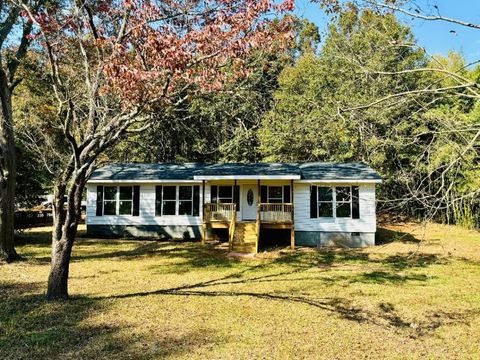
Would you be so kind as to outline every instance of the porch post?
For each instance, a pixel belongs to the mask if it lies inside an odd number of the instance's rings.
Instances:
[[[202,221],[204,221],[205,211],[204,206],[205,208],[205,180],[202,180]]]
[[[292,211],[292,215],[291,213],[292,218],[291,235],[291,249],[294,250],[295,248],[295,238],[294,223],[295,225],[294,218],[294,213],[295,209],[294,202],[294,182],[292,178],[291,183],[291,195]]]
[[[257,212],[259,212],[261,201],[261,192],[260,179],[258,179],[257,182]]]
[[[238,203],[240,202],[240,191],[238,194],[238,198],[236,199],[235,198],[237,184],[237,180],[235,178],[234,181],[233,194],[233,199],[235,200],[237,200]],[[238,204],[236,202],[235,204],[235,210],[236,212],[238,208]]]

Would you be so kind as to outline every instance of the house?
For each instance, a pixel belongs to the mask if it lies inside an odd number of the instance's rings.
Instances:
[[[375,198],[375,185],[382,182],[380,176],[364,163],[248,163],[202,164],[196,163],[174,164],[165,163],[147,164],[115,164],[102,167],[94,172],[87,184],[87,234],[96,237],[115,237],[198,238],[204,242],[212,238],[221,229],[228,230],[229,249],[241,252],[257,252],[262,229],[283,229],[290,232],[291,246],[324,246],[337,245],[353,247],[374,246],[376,227]]]

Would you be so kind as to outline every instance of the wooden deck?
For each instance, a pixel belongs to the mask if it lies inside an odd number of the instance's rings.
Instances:
[[[290,229],[291,233],[291,248],[294,249],[294,209],[292,203],[258,203],[257,216],[255,221],[243,222],[238,222],[237,219],[236,203],[206,203],[204,206],[204,221],[202,225],[202,244],[207,240],[208,229],[221,228],[225,228],[229,230],[229,247],[230,251],[245,252],[240,250],[249,250],[246,252],[258,252],[258,246],[261,228],[276,229]],[[248,226],[248,232],[245,232],[245,226]]]

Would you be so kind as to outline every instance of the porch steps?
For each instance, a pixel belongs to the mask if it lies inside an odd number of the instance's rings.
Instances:
[[[232,244],[232,251],[239,253],[256,253],[256,243],[257,239],[256,226],[256,222],[240,222],[236,224],[235,231]]]

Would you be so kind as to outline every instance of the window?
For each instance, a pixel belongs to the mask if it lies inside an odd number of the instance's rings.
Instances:
[[[119,214],[122,215],[132,215],[133,205],[133,190],[131,186],[123,186],[119,187]]]
[[[268,189],[268,203],[282,203],[283,201],[283,187],[281,186],[269,186]]]
[[[240,192],[240,188],[238,185],[230,186],[225,186],[211,185],[211,194],[210,198],[212,203],[236,203],[236,210],[240,212],[240,203],[239,198]],[[196,201],[195,188],[194,190],[194,213],[196,210],[195,199]]]
[[[355,213],[353,218],[359,218],[358,204],[358,200],[352,202],[352,187],[348,186],[332,187],[323,187],[319,186],[317,189],[317,197],[318,215],[312,217],[319,217],[328,218],[332,217],[341,218],[352,218],[352,206]],[[355,193],[358,199],[358,187],[354,187]]]
[[[333,187],[318,187],[318,196],[317,194],[318,202],[318,217],[333,217]]]
[[[221,203],[233,203],[233,187],[231,186],[218,186],[218,202]]]
[[[336,217],[347,217],[347,218],[351,216],[351,188],[349,187],[336,187]]]
[[[260,189],[260,199],[261,203],[290,203],[291,199],[291,189],[290,185],[276,186],[272,186],[262,185]]]
[[[192,215],[193,211],[193,195],[192,191],[194,189],[190,186],[179,186],[179,215]]]
[[[176,215],[176,186],[163,186],[163,193],[162,200],[163,198],[162,207],[162,215]]]
[[[103,215],[115,215],[117,214],[116,210],[117,194],[117,187],[115,186],[106,186],[105,185],[104,190]]]
[[[103,215],[132,215],[134,206],[133,191],[133,186],[105,186],[103,193]]]
[[[199,216],[200,212],[200,186],[197,185],[193,186],[167,186],[157,185],[155,191],[155,216],[170,215],[176,215]]]

